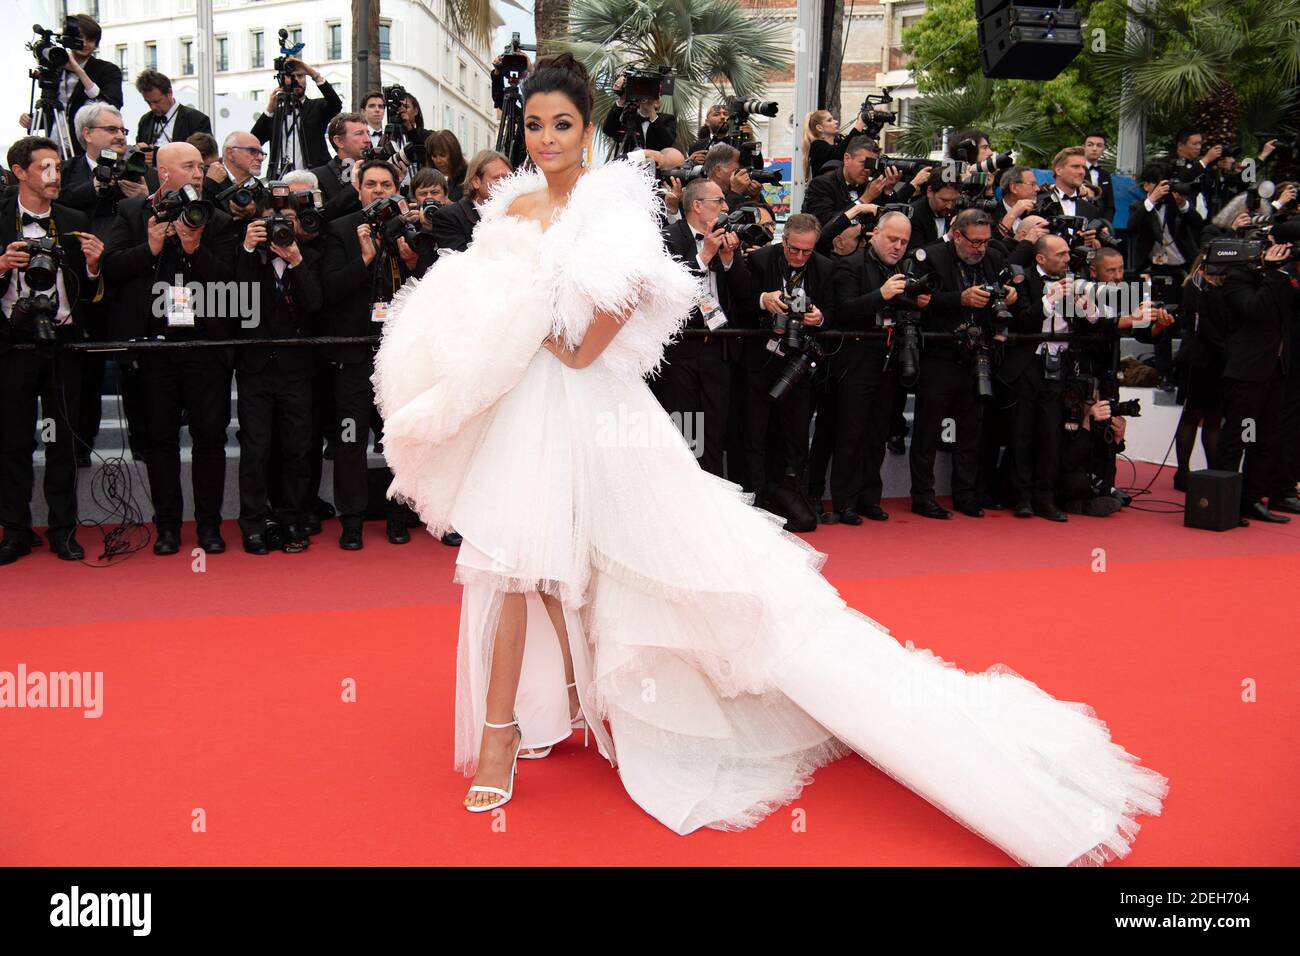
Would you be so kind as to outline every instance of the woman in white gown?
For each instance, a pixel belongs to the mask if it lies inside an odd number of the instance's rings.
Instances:
[[[455,577],[464,587],[457,659],[456,766],[476,778],[464,805],[474,811],[499,807],[514,794],[516,754],[538,756],[571,733],[571,716],[584,720],[635,802],[675,832],[749,827],[798,795],[817,767],[853,751],[1025,865],[1099,863],[1128,854],[1140,814],[1159,814],[1168,782],[1124,750],[1086,704],[1059,701],[1002,665],[971,674],[894,637],[845,603],[819,572],[825,558],[734,484],[705,472],[645,383],[700,293],[698,282],[662,246],[650,174],[623,160],[587,170],[582,157],[594,131],[587,73],[567,55],[540,63],[525,85],[525,137],[536,170],[519,171],[496,184],[466,253],[443,255],[419,283],[404,289],[390,311],[373,378],[385,425],[385,453],[395,476],[389,495],[412,503],[435,537],[454,526],[463,536]]]

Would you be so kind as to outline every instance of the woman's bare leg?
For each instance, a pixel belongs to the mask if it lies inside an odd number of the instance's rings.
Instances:
[[[563,659],[566,684],[575,684],[573,660],[568,638],[563,606],[555,597],[541,592],[542,600],[559,640]],[[577,716],[579,701],[576,686],[568,688],[569,702],[569,712],[571,719]]]
[[[524,593],[511,592],[505,594],[493,646],[492,663],[486,702],[486,720],[493,723],[508,723],[512,721],[523,658],[527,613]],[[477,772],[471,784],[509,789],[511,769],[519,732],[514,726],[503,728],[483,728]],[[498,794],[471,791],[465,796],[465,806],[491,805],[502,799]]]

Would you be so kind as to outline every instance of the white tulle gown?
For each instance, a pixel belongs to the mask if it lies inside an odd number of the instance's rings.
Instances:
[[[782,519],[752,506],[752,495],[704,470],[642,379],[661,363],[663,346],[679,329],[697,293],[696,279],[669,257],[660,242],[649,175],[623,161],[585,173],[549,228],[505,213],[515,196],[545,187],[541,173],[523,170],[497,183],[467,252],[445,255],[393,305],[376,362],[375,385],[385,424],[385,453],[396,477],[389,494],[412,503],[435,536],[453,527],[464,536],[454,578],[464,586],[457,659],[456,766],[471,775],[477,762],[495,629],[505,592],[546,592],[562,601],[582,707],[600,748],[638,805],[675,832],[749,827],[797,796],[816,768],[853,750],[1024,865],[1099,863],[1128,854],[1141,814],[1159,814],[1168,783],[1111,740],[1106,725],[1084,704],[1059,701],[1003,666],[968,674],[927,651],[903,646],[875,621],[848,607],[819,571],[825,556],[782,528]],[[558,642],[537,595],[531,594],[518,708],[525,746],[541,747],[569,736],[568,701]],[[549,333],[579,344],[595,308],[614,310],[637,306],[607,349],[586,369],[569,369],[540,345]]]

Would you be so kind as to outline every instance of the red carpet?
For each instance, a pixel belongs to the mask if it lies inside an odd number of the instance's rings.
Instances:
[[[205,572],[191,570],[192,525],[186,527],[182,555],[164,559],[145,553],[107,570],[68,566],[44,550],[0,571],[7,627],[0,631],[0,671],[103,671],[103,716],[86,720],[80,710],[0,709],[0,751],[6,755],[9,782],[0,791],[0,865],[222,865],[657,864],[1012,865],[1003,854],[855,756],[823,769],[799,799],[750,831],[676,836],[630,802],[609,764],[575,738],[542,761],[522,762],[504,833],[459,806],[467,782],[451,769],[454,664],[459,588],[450,582],[455,551],[422,534],[401,549],[385,543],[381,524],[369,524],[364,554],[339,551],[335,521],[304,555],[247,556],[239,549],[237,526],[227,522],[228,553],[209,557]],[[1183,529],[1180,515],[1129,512],[1104,520],[1074,517],[1064,526],[992,512],[984,519],[921,520],[893,501],[889,523],[821,528],[808,539],[830,555],[825,571],[848,601],[914,643],[974,671],[1002,661],[1058,697],[1089,702],[1109,724],[1116,740],[1172,781],[1163,817],[1147,818],[1126,865],[1293,865],[1300,861],[1300,826],[1293,809],[1300,759],[1293,584],[1300,574],[1300,523],[1215,534]],[[356,681],[356,704],[341,701],[343,681]],[[194,809],[203,810],[207,832],[192,832]],[[1156,484],[1163,498],[1176,500],[1165,473]],[[1243,702],[1243,681],[1256,687],[1257,702]],[[796,808],[806,827],[791,827]]]

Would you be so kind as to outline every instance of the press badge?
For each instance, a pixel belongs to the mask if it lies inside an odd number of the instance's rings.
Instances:
[[[710,294],[706,293],[700,299],[698,304],[703,320],[710,331],[715,331],[727,324],[727,318],[721,307]]]
[[[372,305],[372,310],[371,321],[383,324],[386,321],[390,304],[388,301],[377,302]]]
[[[765,345],[766,349],[771,352],[780,357],[785,357],[786,353],[779,337],[774,337],[769,339]]]
[[[169,286],[168,293],[166,318],[168,328],[187,327],[195,327],[195,315],[193,299],[193,289],[186,286],[173,286]]]

